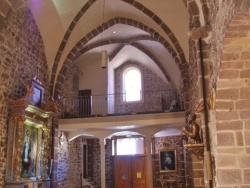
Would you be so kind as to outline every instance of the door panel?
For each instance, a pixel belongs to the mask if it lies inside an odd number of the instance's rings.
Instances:
[[[115,187],[118,188],[132,188],[131,173],[131,159],[130,157],[122,156],[118,156],[120,157],[115,157]]]
[[[114,159],[114,163],[115,183],[115,188],[147,188],[147,170],[146,166],[147,162],[146,160],[146,156],[115,156]]]
[[[133,178],[133,188],[147,188],[147,180],[146,171],[147,173],[146,166],[146,157],[144,156],[135,156],[134,158],[133,156],[131,163],[132,161]]]

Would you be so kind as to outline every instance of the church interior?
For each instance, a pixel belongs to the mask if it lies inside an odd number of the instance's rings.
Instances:
[[[64,0],[0,0],[0,188],[193,188],[246,188],[250,186],[250,0]]]

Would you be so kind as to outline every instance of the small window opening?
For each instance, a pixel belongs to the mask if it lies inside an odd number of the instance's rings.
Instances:
[[[139,101],[141,100],[141,80],[141,74],[140,70],[135,67],[129,67],[124,71],[124,75],[123,84],[124,84],[125,100],[126,102]]]

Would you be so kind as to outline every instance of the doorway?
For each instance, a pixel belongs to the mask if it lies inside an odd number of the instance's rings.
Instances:
[[[85,89],[87,90],[79,90],[79,116],[81,117],[86,116],[90,116],[91,114],[91,90],[89,89]]]
[[[114,179],[113,188],[148,188],[147,171],[147,159],[146,144],[145,137],[136,133],[129,132],[125,135],[114,135],[112,138],[112,149],[113,147],[112,153],[114,161],[113,162],[114,166],[113,170],[114,174]]]
[[[115,188],[147,188],[147,159],[146,155],[124,155],[122,156],[114,156],[114,164]]]

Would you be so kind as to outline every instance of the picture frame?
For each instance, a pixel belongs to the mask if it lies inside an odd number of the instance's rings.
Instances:
[[[177,153],[175,149],[170,149],[166,150],[160,150],[159,153],[159,168],[160,172],[177,172]]]
[[[32,103],[36,106],[41,107],[42,103],[43,103],[44,91],[44,87],[40,84],[34,80],[32,80],[32,90],[33,88]]]

